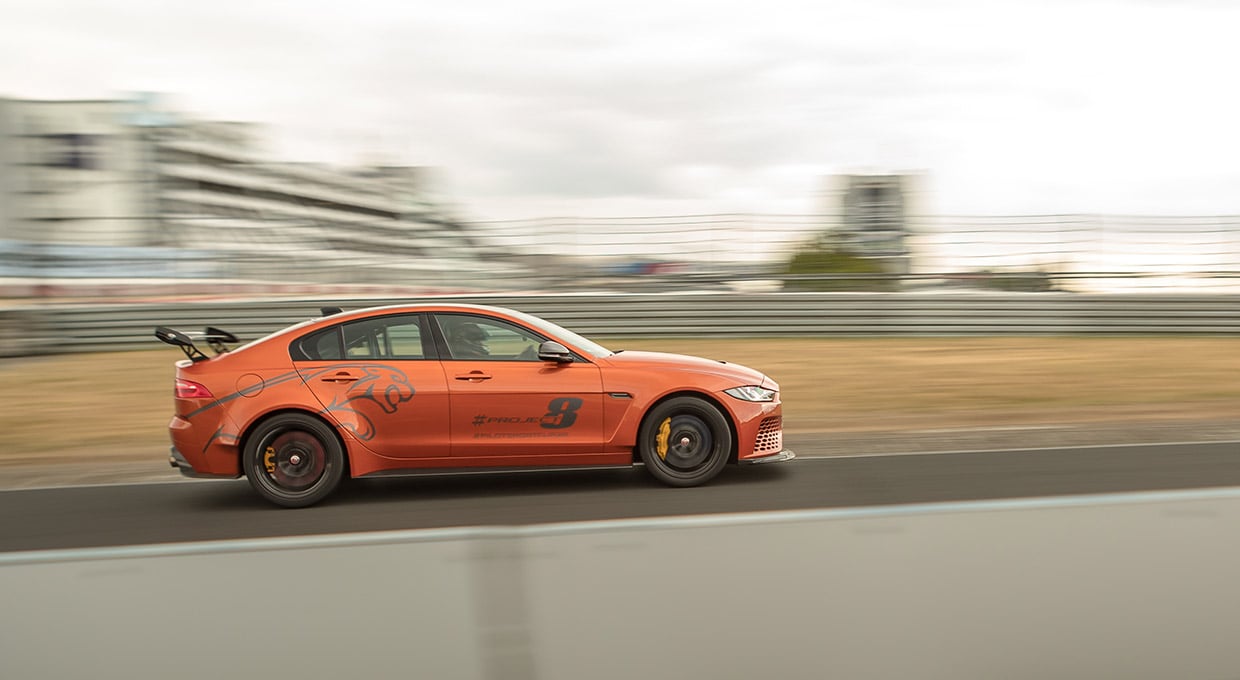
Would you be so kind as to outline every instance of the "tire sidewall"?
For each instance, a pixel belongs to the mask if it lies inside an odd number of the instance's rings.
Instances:
[[[247,440],[243,454],[243,467],[249,483],[260,496],[277,505],[291,508],[304,507],[315,504],[330,495],[339,485],[344,475],[345,459],[342,445],[335,432],[326,424],[311,416],[293,412],[274,416],[261,423]],[[297,492],[280,489],[267,475],[260,452],[264,442],[273,436],[288,431],[300,431],[315,437],[323,448],[325,468],[318,480],[306,489]]]
[[[660,481],[671,486],[686,487],[703,484],[718,475],[726,465],[731,455],[732,435],[727,418],[719,408],[703,398],[688,396],[671,398],[657,405],[649,412],[640,429],[638,443],[639,454],[649,473]],[[658,456],[656,449],[656,438],[660,425],[665,419],[674,418],[679,415],[689,415],[699,418],[709,427],[713,442],[713,448],[707,461],[693,471],[682,471],[671,466]]]

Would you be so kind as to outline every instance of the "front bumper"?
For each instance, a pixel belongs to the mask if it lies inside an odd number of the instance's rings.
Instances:
[[[241,475],[227,474],[216,474],[199,472],[195,470],[175,446],[170,447],[169,464],[176,469],[184,476],[194,478],[225,479],[235,479]]]
[[[784,449],[776,453],[756,458],[741,459],[737,462],[742,465],[755,465],[788,461],[795,459],[796,455],[791,449]]]

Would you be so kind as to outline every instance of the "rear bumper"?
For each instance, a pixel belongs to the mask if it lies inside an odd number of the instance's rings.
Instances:
[[[795,459],[796,455],[791,449],[784,449],[776,453],[756,458],[741,459],[737,462],[742,465],[755,465],[788,461]]]
[[[227,474],[205,473],[196,471],[175,446],[170,447],[169,462],[171,466],[176,469],[184,476],[194,478],[227,479],[237,479],[240,475],[234,474]]]

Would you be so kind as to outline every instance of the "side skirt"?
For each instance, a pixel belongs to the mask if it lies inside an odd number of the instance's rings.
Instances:
[[[386,469],[357,476],[356,479],[364,479],[402,477],[480,475],[571,471],[622,470],[633,469],[634,465],[599,464],[595,465],[530,466],[496,467],[457,467]]]

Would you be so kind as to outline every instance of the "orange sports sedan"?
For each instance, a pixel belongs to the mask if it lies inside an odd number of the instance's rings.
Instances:
[[[544,469],[643,465],[656,479],[673,486],[695,486],[714,478],[728,462],[746,464],[786,461],[796,456],[783,447],[779,385],[758,371],[722,361],[653,352],[613,351],[548,321],[511,309],[457,304],[379,306],[350,312],[324,307],[323,317],[305,321],[229,351],[238,338],[212,327],[194,335],[160,326],[155,337],[181,348],[188,358],[177,363],[170,463],[188,477],[245,477],[261,496],[283,507],[304,507],[328,497],[344,478],[404,474],[482,471],[488,469]],[[208,344],[216,354],[208,357],[195,343]]]

